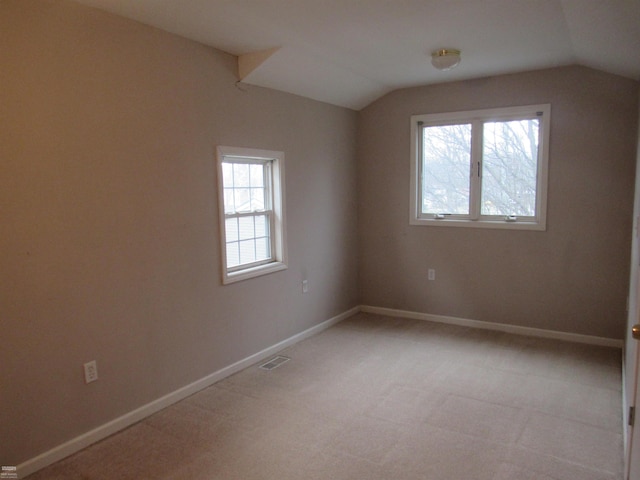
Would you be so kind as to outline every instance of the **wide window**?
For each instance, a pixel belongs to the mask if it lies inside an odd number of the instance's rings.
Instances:
[[[442,114],[416,115],[411,117],[412,150],[411,159],[411,225],[436,225],[544,230],[546,226],[546,193],[550,105],[529,106]]]
[[[284,156],[283,152],[220,146],[217,150],[219,197],[222,239],[223,275],[223,283],[230,283],[285,269],[286,263],[284,208]]]

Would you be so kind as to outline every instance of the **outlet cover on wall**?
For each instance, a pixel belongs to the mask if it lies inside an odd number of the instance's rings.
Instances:
[[[98,379],[97,364],[95,360],[84,364],[84,375],[86,384],[96,381]]]

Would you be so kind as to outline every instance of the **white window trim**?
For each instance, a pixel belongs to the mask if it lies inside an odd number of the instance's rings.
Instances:
[[[415,115],[411,116],[411,124],[410,219],[410,225],[484,228],[545,231],[546,226],[548,170],[551,104],[546,104],[447,113]],[[542,112],[542,123],[539,139],[539,150],[536,198],[536,217],[532,219],[497,219],[475,218],[475,219],[448,217],[438,219],[434,218],[428,218],[422,214],[419,206],[420,198],[420,180],[421,158],[419,158],[421,136],[419,134],[420,124],[444,124],[448,122],[465,121],[471,122],[475,121],[504,120],[532,114],[534,112]],[[474,159],[478,154],[478,146],[477,142],[472,145],[474,149]],[[471,208],[478,208],[473,204]]]
[[[221,235],[222,281],[225,285],[287,269],[285,198],[284,153],[279,151],[223,146],[217,146],[217,166],[219,221]],[[224,192],[222,168],[222,163],[229,158],[245,159],[250,158],[265,161],[271,161],[271,168],[272,186],[271,184],[273,218],[271,224],[270,241],[272,245],[273,260],[263,264],[249,266],[244,268],[240,267],[227,268],[226,245],[226,218],[224,204]]]

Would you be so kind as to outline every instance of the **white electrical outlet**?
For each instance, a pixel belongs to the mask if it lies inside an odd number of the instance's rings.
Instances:
[[[302,293],[308,293],[308,280],[304,279],[306,280],[302,280]]]
[[[428,269],[428,280],[433,281],[435,280],[435,269]]]
[[[96,381],[98,378],[97,364],[95,360],[84,364],[84,369],[85,383],[87,384]]]

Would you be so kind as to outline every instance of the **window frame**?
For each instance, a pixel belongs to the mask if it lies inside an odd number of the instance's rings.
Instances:
[[[283,270],[287,268],[285,205],[284,153],[279,151],[239,147],[219,146],[216,149],[216,156],[218,188],[219,222],[220,228],[222,284],[229,284]],[[225,207],[223,163],[231,163],[262,164],[268,166],[264,173],[265,201],[264,209],[252,211],[227,213]],[[226,220],[232,218],[264,216],[269,217],[269,230],[270,258],[249,263],[229,267],[227,260],[227,241]]]
[[[546,227],[547,193],[550,126],[551,104],[546,104],[444,113],[413,115],[411,119],[411,164],[410,225],[467,227],[545,231]],[[531,217],[516,217],[501,215],[481,215],[482,176],[473,173],[482,171],[483,139],[483,124],[498,121],[523,120],[536,117],[540,119],[538,143],[538,153],[536,179],[536,214]],[[422,151],[423,137],[421,133],[423,127],[454,125],[467,123],[472,125],[469,167],[469,214],[461,215],[450,214],[440,215],[432,213],[421,213],[422,196]]]

